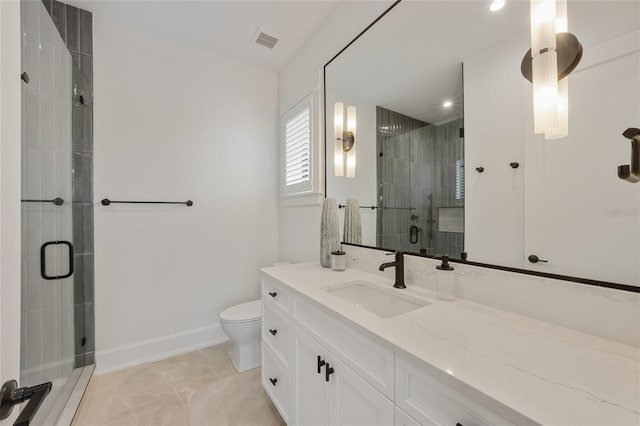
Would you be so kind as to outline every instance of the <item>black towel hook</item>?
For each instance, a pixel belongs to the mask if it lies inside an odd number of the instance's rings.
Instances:
[[[623,132],[623,136],[631,141],[631,164],[618,166],[618,177],[621,179],[631,183],[636,183],[640,181],[640,129],[636,128],[628,128]]]

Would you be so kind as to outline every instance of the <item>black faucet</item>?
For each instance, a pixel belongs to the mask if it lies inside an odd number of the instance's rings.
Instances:
[[[395,279],[394,288],[403,289],[407,288],[404,282],[404,261],[403,252],[397,251],[395,254],[395,262],[390,262],[384,263],[379,266],[379,271],[384,271],[388,267],[395,267]],[[389,256],[394,253],[388,253]]]

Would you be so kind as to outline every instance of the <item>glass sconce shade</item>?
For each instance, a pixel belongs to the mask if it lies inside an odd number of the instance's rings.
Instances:
[[[345,130],[344,121],[344,104],[341,102],[336,102],[334,106],[334,160],[335,176],[345,176],[345,159],[346,161],[346,177],[355,177],[356,157],[356,148],[355,144],[357,123],[356,122],[356,106],[349,106],[347,109],[347,124]]]
[[[343,102],[336,102],[334,108],[334,158],[335,176],[344,176],[344,159],[342,137],[343,139],[343,125],[344,121]]]

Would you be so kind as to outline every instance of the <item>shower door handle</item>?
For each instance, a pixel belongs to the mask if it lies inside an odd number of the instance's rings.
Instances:
[[[13,424],[16,426],[27,426],[30,424],[45,398],[50,392],[52,388],[52,382],[43,383],[35,386],[18,388],[18,384],[15,380],[11,380],[4,383],[0,391],[0,420],[6,419],[11,413],[14,406],[23,402],[29,401]]]
[[[74,266],[73,257],[74,253],[73,248],[73,244],[68,241],[50,241],[45,243],[41,246],[40,253],[41,273],[41,277],[46,280],[57,280],[64,279],[69,277],[73,274],[74,270]],[[46,248],[51,245],[60,245],[60,244],[68,246],[69,252],[69,266],[67,274],[56,276],[51,276],[47,275],[46,270]]]
[[[413,244],[419,243],[418,242],[419,236],[419,233],[420,229],[415,225],[411,225],[409,231],[410,239],[410,243]]]

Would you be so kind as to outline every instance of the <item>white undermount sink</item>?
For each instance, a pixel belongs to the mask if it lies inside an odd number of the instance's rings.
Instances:
[[[383,318],[391,318],[431,304],[430,302],[416,297],[411,294],[403,294],[403,290],[397,290],[392,288],[386,289],[366,281],[356,281],[325,289],[324,290],[356,306]]]

